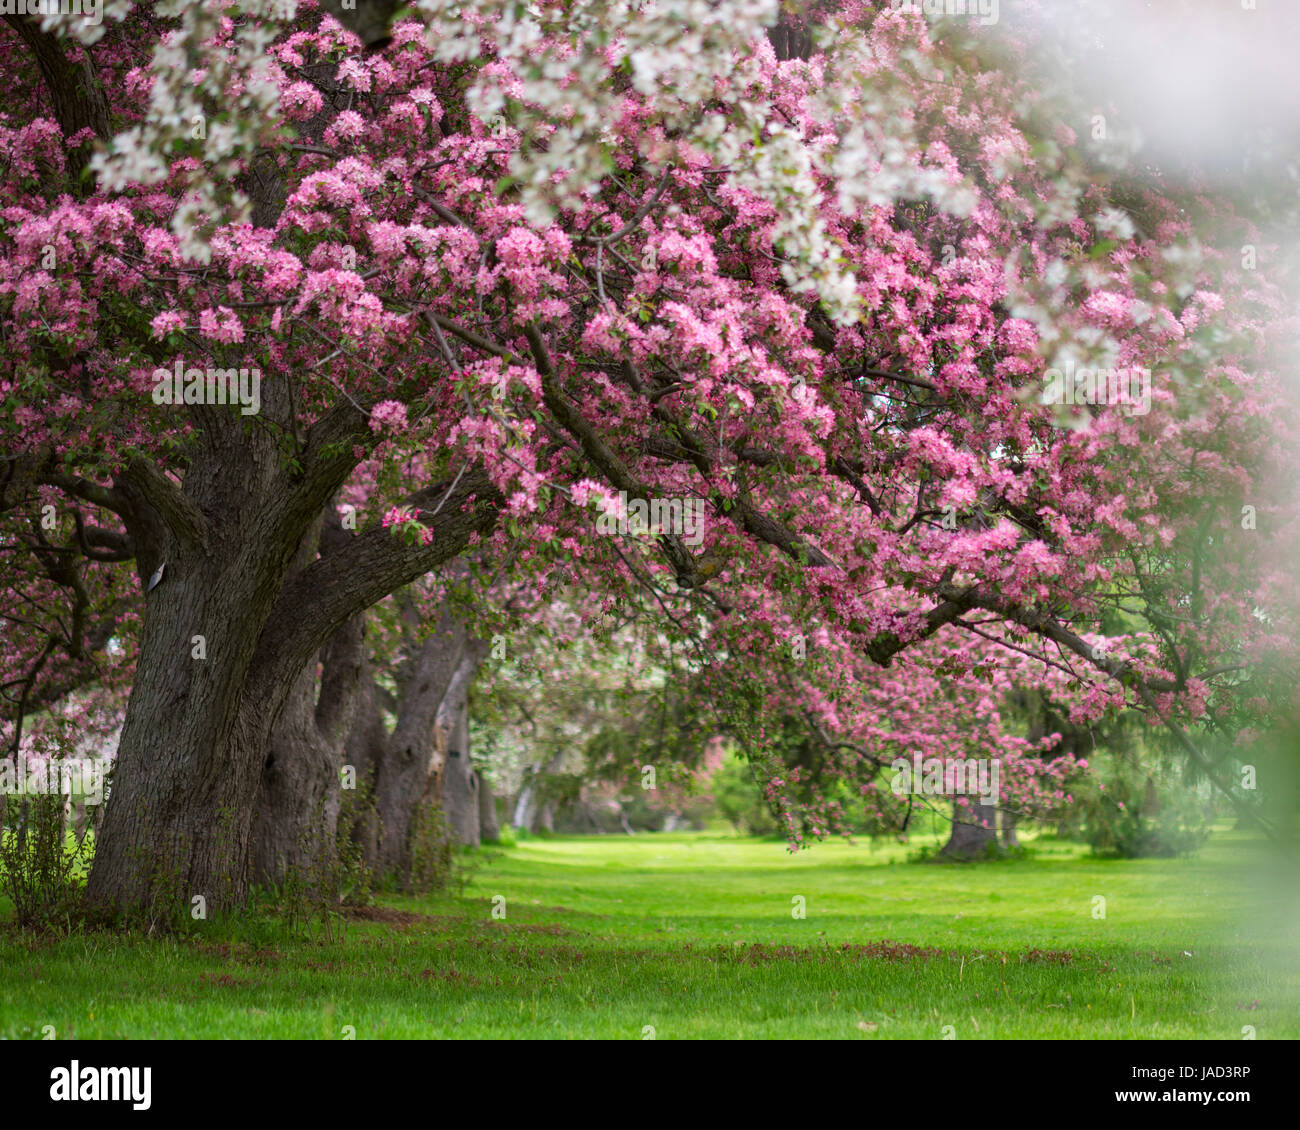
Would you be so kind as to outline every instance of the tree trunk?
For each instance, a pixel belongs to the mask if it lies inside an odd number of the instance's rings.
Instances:
[[[209,907],[240,903],[246,895],[251,824],[271,719],[249,717],[242,711],[243,689],[256,644],[256,633],[270,608],[250,606],[249,592],[225,577],[226,557],[204,567],[200,561],[173,567],[178,574],[156,588],[148,602],[138,664],[118,752],[113,795],[107,807],[89,884],[90,896],[116,905],[185,902],[201,895]],[[263,694],[277,713],[292,686],[266,687]],[[203,636],[206,658],[194,658],[194,635]]]
[[[497,503],[485,476],[466,475],[446,503],[455,509],[429,545],[408,546],[377,526],[346,539],[346,545],[286,580],[303,538],[353,465],[352,440],[368,431],[364,417],[349,406],[313,426],[312,446],[337,433],[349,440],[335,462],[323,457],[304,471],[282,468],[274,428],[245,430],[241,418],[213,408],[181,489],[153,465],[129,465],[125,487],[134,487],[155,515],[166,514],[165,535],[150,542],[150,529],[135,523],[144,552],[136,559],[143,579],[165,562],[161,581],[148,593],[137,667],[118,752],[114,779],[88,887],[90,898],[120,907],[182,901],[187,910],[200,895],[209,907],[240,904],[247,896],[253,821],[272,728],[309,660],[349,618],[463,550],[470,533],[489,524]],[[263,413],[274,418],[286,415],[276,400],[289,394],[279,381],[263,382]],[[444,484],[434,484],[412,495],[418,508],[447,493]],[[464,506],[472,491],[484,505]]]
[[[272,730],[262,767],[251,853],[254,879],[265,884],[280,884],[292,874],[308,877],[333,856],[341,796],[340,773],[345,741],[357,709],[364,642],[364,613],[353,616],[302,669]],[[295,556],[292,575],[299,575],[320,552],[323,556],[340,549],[347,540],[336,511],[331,506],[309,532]],[[323,672],[317,698],[318,666]]]
[[[1016,848],[1020,846],[1016,830],[1018,821],[1016,814],[1003,809],[1000,814],[1002,842],[1003,848]]]
[[[344,749],[344,768],[352,771],[358,792],[362,793],[366,802],[352,829],[353,841],[360,847],[365,867],[378,871],[381,830],[375,805],[374,792],[378,773],[386,752],[389,735],[380,707],[381,691],[374,681],[374,673],[363,649],[357,707]]]
[[[90,899],[120,908],[205,898],[209,908],[241,904],[247,896],[254,817],[273,726],[311,659],[348,619],[462,552],[471,534],[491,530],[502,499],[481,465],[447,483],[430,483],[406,496],[406,505],[443,512],[431,543],[408,546],[377,525],[344,539],[343,547],[291,576],[293,561],[322,512],[346,481],[373,437],[365,408],[349,398],[305,424],[292,382],[273,369],[261,383],[261,428],[223,407],[187,406],[177,409],[193,427],[195,443],[180,484],[145,456],[127,458],[111,490],[134,547],[146,605],[136,670],[118,750],[113,794],[106,808],[87,889]],[[272,229],[283,205],[283,180],[269,175],[252,188],[255,224]],[[20,28],[53,85],[69,88],[73,77],[52,72],[53,54]],[[67,104],[99,132],[98,108],[75,90]],[[248,364],[238,349],[208,347],[213,360],[225,369]],[[303,132],[314,138],[338,108],[332,95]],[[329,65],[316,77],[328,94],[337,91]],[[294,439],[294,458],[286,461],[283,439]],[[195,636],[202,636],[206,652],[197,656]],[[402,738],[398,756],[411,754]]]
[[[264,767],[253,839],[252,858],[254,879],[265,884],[281,884],[292,874],[310,877],[335,856],[345,738],[350,729],[359,696],[364,626],[364,614],[353,617],[321,652],[322,677],[318,704],[316,658],[303,670],[273,731]]]
[[[482,660],[487,655],[487,645],[481,641],[469,641],[438,713],[437,724],[441,733],[438,745],[446,750],[440,776],[440,800],[445,816],[460,841],[465,845],[476,846],[480,843],[478,780],[473,768],[469,747],[468,724],[468,699],[470,687]]]
[[[471,766],[465,771],[468,755],[452,747],[448,752],[448,760],[444,769],[442,807],[445,815],[460,842],[469,846],[478,846],[480,842],[480,823],[478,785],[477,776]]]
[[[555,803],[550,800],[545,800],[540,806],[537,817],[537,827],[549,833],[554,833]]]
[[[328,824],[331,828],[337,819],[337,793],[329,789],[329,755],[319,742],[314,719],[315,671],[308,667],[301,673],[273,730],[262,773],[252,845],[252,863],[255,880],[265,884],[278,884],[323,857],[328,849],[322,841]]]
[[[940,854],[945,857],[966,860],[984,858],[990,850],[996,850],[997,841],[996,820],[996,807],[983,805],[976,800],[964,806],[954,803],[951,837]]]
[[[513,827],[531,832],[536,813],[536,791],[531,778],[526,778],[517,798],[511,823]]]
[[[553,831],[554,805],[545,799],[546,786],[543,779],[559,769],[565,759],[562,751],[549,757],[545,763],[535,762],[526,771],[511,822],[514,827],[533,832],[540,826]]]
[[[379,825],[379,841],[375,864],[379,873],[405,880],[410,868],[410,839],[417,811],[429,790],[435,739],[436,718],[465,649],[465,628],[451,613],[444,613],[433,633],[419,645],[402,672],[400,713],[394,732],[375,753],[374,796]]]
[[[476,772],[475,776],[478,784],[479,810],[479,825],[480,843],[494,843],[500,840],[500,825],[496,807],[496,800],[488,780],[482,773]]]

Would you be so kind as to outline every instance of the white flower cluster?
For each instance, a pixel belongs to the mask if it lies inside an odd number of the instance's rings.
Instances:
[[[626,115],[629,87],[640,102],[642,160],[652,176],[691,149],[708,155],[735,187],[768,201],[776,213],[774,233],[787,283],[799,292],[816,294],[834,320],[846,325],[859,317],[856,281],[826,227],[827,196],[845,214],[904,198],[928,197],[940,209],[961,217],[972,209],[976,195],[963,179],[915,157],[922,150],[915,110],[917,88],[951,80],[941,56],[904,47],[891,59],[875,59],[869,36],[833,21],[817,33],[823,58],[807,121],[794,121],[773,107],[756,52],[779,9],[773,0],[415,0],[430,49],[442,62],[466,62],[489,56],[466,92],[470,109],[513,149],[512,170],[532,222],[544,225],[558,208],[575,206],[610,173],[615,124]],[[161,0],[154,11],[179,23],[155,49],[148,114],[140,125],[120,135],[91,164],[107,191],[164,180],[183,145],[195,145],[200,160],[172,222],[185,254],[206,261],[205,224],[245,220],[249,202],[233,188],[234,177],[279,121],[275,66],[267,50],[285,22],[295,18],[298,0],[241,0],[237,8]],[[1073,217],[1082,180],[1062,174],[1057,195],[1037,202],[1044,226]],[[62,20],[62,29],[83,39],[97,38],[103,28]],[[120,20],[131,5],[111,0],[105,14]],[[1044,295],[1020,295],[1025,307],[1038,308]],[[229,40],[218,37],[225,20],[237,17]],[[1102,223],[1111,231],[1123,224],[1108,215]]]
[[[213,41],[228,13],[214,6],[175,0],[161,0],[153,6],[157,16],[179,19],[179,29],[165,36],[154,51],[149,107],[143,123],[115,137],[110,148],[94,156],[91,167],[104,191],[119,191],[133,184],[154,184],[166,179],[178,144],[201,141],[202,170],[195,173],[171,223],[185,254],[206,263],[211,251],[204,236],[204,225],[246,215],[248,200],[230,185],[233,177],[258,145],[268,139],[278,114],[279,95],[271,76],[268,49],[280,30],[277,22],[294,18],[298,0],[240,0],[241,19],[233,34],[234,50]],[[59,27],[89,43],[98,38],[103,26],[83,28],[65,17]],[[122,20],[132,6],[116,0],[104,9],[112,19]],[[216,119],[212,110],[219,107],[224,117]]]
[[[445,60],[471,58],[485,39],[511,71],[508,94],[496,69],[486,73],[469,91],[470,106],[485,122],[508,112],[513,125],[546,146],[519,145],[511,172],[520,183],[531,221],[545,223],[556,208],[574,204],[609,172],[610,127],[623,113],[623,96],[610,75],[624,72],[643,103],[646,118],[661,125],[667,142],[640,154],[653,169],[671,158],[674,140],[710,154],[734,184],[765,199],[777,211],[776,237],[787,282],[797,290],[816,293],[837,321],[853,321],[857,312],[856,284],[820,218],[823,195],[814,172],[815,156],[797,127],[773,123],[772,107],[750,93],[756,88],[753,52],[778,14],[774,0],[583,0],[565,7],[494,0],[474,5],[474,29],[469,29],[451,0],[420,0],[419,9],[428,20],[429,43]]]
[[[838,141],[821,155],[821,169],[837,187],[839,209],[850,214],[863,205],[887,206],[900,199],[930,198],[938,208],[958,217],[966,216],[977,200],[972,188],[935,167],[919,164],[915,155],[924,149],[915,131],[917,81],[936,83],[953,81],[935,62],[916,51],[904,51],[898,60],[875,59],[871,44],[859,33],[832,20],[821,34],[824,41],[835,46],[827,51],[825,80],[813,101],[819,118],[835,124]]]

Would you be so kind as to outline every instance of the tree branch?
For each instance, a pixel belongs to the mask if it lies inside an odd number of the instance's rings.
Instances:
[[[206,549],[208,533],[206,520],[196,504],[151,461],[139,456],[130,459],[124,473],[125,477],[138,488],[143,498],[161,516],[184,550]]]

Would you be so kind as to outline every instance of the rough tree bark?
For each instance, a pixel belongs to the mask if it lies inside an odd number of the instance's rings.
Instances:
[[[276,885],[293,873],[307,874],[333,854],[341,799],[340,771],[346,742],[360,698],[364,634],[364,613],[352,616],[309,661],[297,679],[274,726],[262,768],[252,846],[252,869],[256,881]],[[325,510],[320,527],[309,532],[294,562],[300,571],[320,552],[323,557],[341,548],[347,539],[335,508]],[[322,670],[317,698],[317,666]]]
[[[380,873],[405,881],[411,863],[410,840],[418,810],[429,794],[434,757],[437,713],[450,687],[465,650],[466,635],[463,623],[447,610],[429,636],[417,644],[412,639],[397,672],[399,695],[391,704],[398,720],[391,736],[383,723],[380,704],[387,695],[367,672],[361,702],[347,745],[347,760],[372,787],[375,821],[359,829],[368,864]],[[406,629],[413,634],[417,625],[414,610],[408,605],[403,614]]]
[[[485,641],[469,639],[466,643],[455,674],[437,714],[438,748],[443,754],[438,780],[438,798],[448,822],[462,843],[476,847],[480,842],[480,826],[478,782],[470,756],[468,730],[468,698],[471,685],[481,663],[490,647]]]
[[[253,876],[259,883],[280,884],[293,873],[310,876],[316,867],[333,857],[341,798],[340,774],[345,744],[360,693],[361,658],[364,641],[364,613],[351,617],[326,644],[319,657],[322,674],[317,698],[317,659],[314,655],[297,679],[272,733],[262,771],[252,845]]]
[[[181,488],[154,466],[134,464],[127,475],[165,522],[167,535],[155,544],[140,532],[138,564],[144,578],[165,562],[163,580],[148,594],[137,671],[120,743],[114,791],[106,812],[89,885],[91,897],[119,906],[153,902],[161,890],[188,901],[201,894],[210,905],[239,904],[246,896],[253,815],[272,728],[308,661],[347,620],[390,592],[462,552],[472,531],[489,529],[498,503],[487,477],[477,470],[462,477],[432,544],[408,547],[378,527],[351,538],[341,550],[315,561],[286,584],[290,563],[305,533],[351,470],[351,445],[365,439],[365,417],[350,406],[333,410],[309,430],[300,471],[282,467],[269,429],[247,431],[228,415],[194,406],[195,414],[210,414]],[[447,488],[435,486],[412,495],[417,505],[435,505]],[[287,392],[276,382],[264,382],[264,411]]]

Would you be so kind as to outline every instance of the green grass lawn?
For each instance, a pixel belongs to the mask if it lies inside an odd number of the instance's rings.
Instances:
[[[826,843],[792,857],[781,844],[705,833],[535,840],[472,855],[474,874],[463,898],[384,899],[368,920],[350,921],[341,942],[294,935],[276,919],[202,923],[197,938],[143,939],[103,933],[60,939],[0,930],[0,1037],[38,1039],[49,1024],[58,1038],[344,1038],[457,1037],[594,1038],[697,1038],[1000,1039],[1239,1039],[1250,1024],[1260,1039],[1300,1038],[1300,970],[1296,888],[1282,883],[1259,842],[1221,830],[1196,858],[1179,860],[1098,861],[1077,846],[1038,840],[1030,857],[975,865],[908,863],[917,846]],[[504,919],[492,917],[495,896],[504,897]],[[807,917],[793,916],[800,896]],[[0,920],[12,912],[0,898]]]

